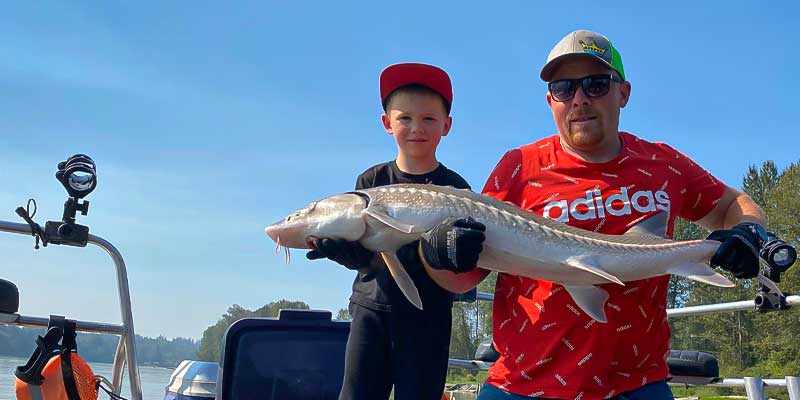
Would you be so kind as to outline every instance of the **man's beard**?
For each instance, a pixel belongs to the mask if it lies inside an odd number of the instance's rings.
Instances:
[[[567,116],[567,121],[571,121],[587,117],[595,117],[589,125],[579,126],[575,126],[572,122],[568,122],[568,136],[570,141],[570,145],[578,149],[582,149],[591,148],[601,143],[604,139],[601,121],[598,113],[589,107],[583,107],[570,112]]]

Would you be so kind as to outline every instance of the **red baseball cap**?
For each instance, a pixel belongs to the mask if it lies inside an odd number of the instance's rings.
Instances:
[[[451,81],[447,73],[443,70],[435,66],[421,63],[401,63],[388,66],[382,72],[380,76],[380,93],[382,103],[390,93],[399,87],[411,84],[419,84],[430,88],[443,97],[447,102],[451,104],[453,95]]]

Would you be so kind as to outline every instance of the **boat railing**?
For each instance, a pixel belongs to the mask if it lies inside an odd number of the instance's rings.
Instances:
[[[800,376],[787,376],[783,378],[767,378],[753,377],[731,378],[717,378],[710,381],[698,381],[674,379],[668,385],[675,387],[693,387],[697,386],[723,388],[743,388],[746,393],[748,400],[766,400],[765,389],[770,388],[784,388],[788,393],[790,400],[800,400]],[[671,309],[667,309],[667,318],[673,318],[694,315],[738,311],[754,310],[756,306],[756,300],[741,301],[692,306]],[[492,363],[484,361],[475,360],[449,359],[449,367],[470,370],[488,370]],[[493,293],[477,292],[474,300],[491,302],[494,298]],[[800,296],[796,295],[786,296],[786,306],[800,304]]]
[[[112,392],[119,395],[122,387],[123,371],[127,364],[131,395],[131,400],[142,400],[142,394],[140,377],[137,365],[135,345],[135,334],[131,306],[130,294],[125,263],[121,254],[111,243],[100,237],[89,234],[88,242],[101,248],[109,254],[115,266],[122,324],[76,320],[76,330],[83,332],[112,334],[120,336],[113,362]],[[16,313],[0,313],[0,324],[42,328],[48,328],[49,317],[28,316]],[[0,221],[0,231],[17,234],[32,235],[30,225],[4,221]]]

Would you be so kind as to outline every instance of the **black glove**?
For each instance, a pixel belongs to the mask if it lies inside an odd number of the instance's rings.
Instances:
[[[744,222],[726,230],[718,230],[711,233],[706,239],[723,242],[711,259],[711,265],[730,271],[737,279],[757,277],[759,270],[759,251],[766,239],[766,233],[763,227],[755,223]]]
[[[485,239],[485,225],[469,217],[465,219],[458,219],[454,217],[450,217],[429,231],[422,234],[420,241],[421,254],[429,266],[435,269],[442,269],[458,273],[471,271],[476,267],[479,255],[482,250],[482,244]]]
[[[373,253],[365,248],[358,242],[351,242],[344,240],[339,240],[324,238],[319,238],[314,240],[315,250],[308,251],[306,257],[310,260],[314,260],[323,258],[327,258],[342,265],[351,270],[356,270],[368,268],[373,257]]]

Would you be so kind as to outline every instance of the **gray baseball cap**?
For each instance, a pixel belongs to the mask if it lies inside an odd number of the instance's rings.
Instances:
[[[547,61],[540,73],[540,77],[544,82],[549,82],[559,63],[569,57],[592,57],[605,64],[619,73],[622,79],[625,79],[624,70],[621,57],[619,53],[608,38],[598,33],[586,30],[577,30],[568,34],[557,43],[550,52],[548,56]]]

